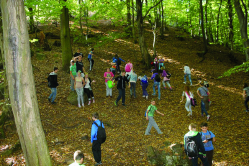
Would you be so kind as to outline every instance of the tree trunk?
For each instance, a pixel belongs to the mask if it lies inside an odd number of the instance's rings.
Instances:
[[[222,0],[220,0],[220,4],[218,13],[217,18],[217,27],[216,31],[217,29],[216,34],[216,42],[218,42],[219,38],[219,20],[220,12],[222,4]]]
[[[48,148],[41,122],[36,94],[35,86],[31,61],[29,41],[29,38],[23,0],[1,0],[1,7],[3,19],[3,31],[4,53],[9,91],[10,100],[11,102],[17,130],[22,148],[26,161],[26,166],[52,166],[52,165]]]
[[[134,6],[135,8],[134,4],[134,0],[130,0],[132,1],[132,29],[133,41],[136,45],[137,42],[135,28],[135,13]]]
[[[33,8],[28,8],[30,13],[30,22],[29,20],[30,33],[31,33],[35,32],[34,19],[33,12]]]
[[[204,21],[203,16],[203,11],[202,0],[200,0],[200,5],[201,19],[201,23],[202,33],[204,45],[204,56],[206,54],[208,50],[207,49],[207,41],[205,35]]]
[[[128,31],[129,35],[132,35],[131,23],[131,19],[130,6],[130,0],[126,0],[127,6],[127,17]]]
[[[236,10],[236,14],[237,13],[240,25],[240,31],[242,39],[243,44],[245,51],[246,61],[248,61],[249,59],[249,51],[248,46],[249,48],[249,43],[247,31],[247,9],[244,3],[242,2],[244,7],[245,13],[245,14],[243,13],[242,8],[240,4],[239,0],[234,0],[234,5]]]
[[[228,0],[228,9],[229,23],[229,39],[231,47],[232,52],[233,50],[233,35],[234,37],[233,28],[233,10],[231,0]]]
[[[164,36],[164,15],[163,4],[163,0],[161,3],[161,13],[162,11],[161,16],[161,26],[160,33],[162,39]]]
[[[207,12],[208,0],[206,0],[205,11],[205,34],[207,42],[208,44],[209,39],[208,38],[208,33],[209,35],[208,31],[208,27],[207,29],[208,23]]]
[[[79,21],[80,25],[81,39],[83,38],[83,34],[82,21],[82,6],[81,1],[83,0],[79,0],[80,12],[80,17]]]
[[[62,57],[62,68],[65,72],[66,71],[68,70],[70,65],[70,61],[72,57],[72,53],[71,44],[70,36],[69,19],[69,12],[68,8],[65,7],[67,6],[63,6],[63,8],[61,10],[62,14],[61,12],[60,18],[61,34],[60,32],[61,39]],[[63,0],[65,1],[67,0]]]

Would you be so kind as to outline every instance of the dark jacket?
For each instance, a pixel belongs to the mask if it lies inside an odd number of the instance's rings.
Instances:
[[[128,84],[129,81],[126,76],[122,77],[123,76],[119,76],[114,79],[119,82],[117,84],[117,89],[125,89],[126,87],[126,83],[124,82],[127,82]]]
[[[202,140],[200,133],[196,131],[189,131],[186,135],[185,133],[184,140],[184,148],[186,153],[186,145],[185,143],[187,138],[190,137],[188,138],[193,138],[198,148],[198,150],[199,154],[206,155],[206,153]]]
[[[59,85],[57,81],[57,73],[51,72],[49,76],[48,77],[48,86],[51,88],[55,88]]]

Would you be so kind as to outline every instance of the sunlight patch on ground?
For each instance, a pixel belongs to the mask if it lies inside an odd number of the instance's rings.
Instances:
[[[216,165],[214,166],[226,166],[230,165],[226,162],[228,161],[222,161],[220,162],[214,162],[212,163]]]

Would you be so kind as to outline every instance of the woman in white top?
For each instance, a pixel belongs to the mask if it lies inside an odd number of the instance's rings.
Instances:
[[[92,80],[88,77],[88,73],[85,73],[84,82],[85,80],[84,92],[87,94],[88,98],[88,102],[89,100],[88,105],[92,104],[91,103],[91,99],[92,97],[92,102],[95,103],[95,101],[91,86],[91,83],[95,82],[95,80],[91,81]]]
[[[190,85],[192,85],[191,75],[191,71],[188,65],[189,64],[185,64],[184,69],[184,82],[182,83],[186,84],[186,77],[188,76],[189,77]]]
[[[192,92],[190,90],[190,86],[188,85],[186,85],[183,92],[182,96],[182,100],[179,102],[183,102],[184,95],[186,97],[186,101],[185,106],[186,110],[189,112],[188,116],[192,116],[191,102],[190,98],[193,98],[194,96]]]
[[[83,87],[85,83],[83,77],[81,77],[81,71],[79,70],[77,74],[77,77],[75,77],[74,87],[76,90],[78,98],[78,106],[79,108],[81,107],[80,100],[82,103],[82,107],[84,107],[84,98],[83,96],[84,92]]]

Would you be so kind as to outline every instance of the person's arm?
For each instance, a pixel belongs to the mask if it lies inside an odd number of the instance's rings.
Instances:
[[[182,100],[179,102],[183,102],[184,96],[184,91],[182,95]]]
[[[243,90],[243,97],[245,100],[246,96],[246,92],[247,91]]]
[[[200,98],[203,98],[200,94],[198,89],[197,92],[197,93]]]
[[[73,59],[74,61],[78,61],[78,57],[74,57]]]
[[[85,73],[85,69],[86,68],[82,67],[83,72]]]
[[[206,157],[206,153],[202,140],[201,135],[198,133],[196,137],[196,141],[197,147],[198,147],[200,151],[203,155],[204,159]]]
[[[150,120],[148,118],[148,113],[151,108],[151,107],[150,105],[147,109],[146,114],[146,120]]]
[[[76,89],[76,81],[74,81],[74,89]]]
[[[156,111],[157,113],[163,116],[165,115],[157,110]]]
[[[152,71],[151,81],[153,79],[154,79],[155,76]]]
[[[83,86],[85,86],[85,81],[83,77],[82,78]]]
[[[70,71],[70,74],[73,80],[75,79],[73,75],[72,76],[72,71]]]
[[[125,62],[123,59],[119,58],[121,61]]]

